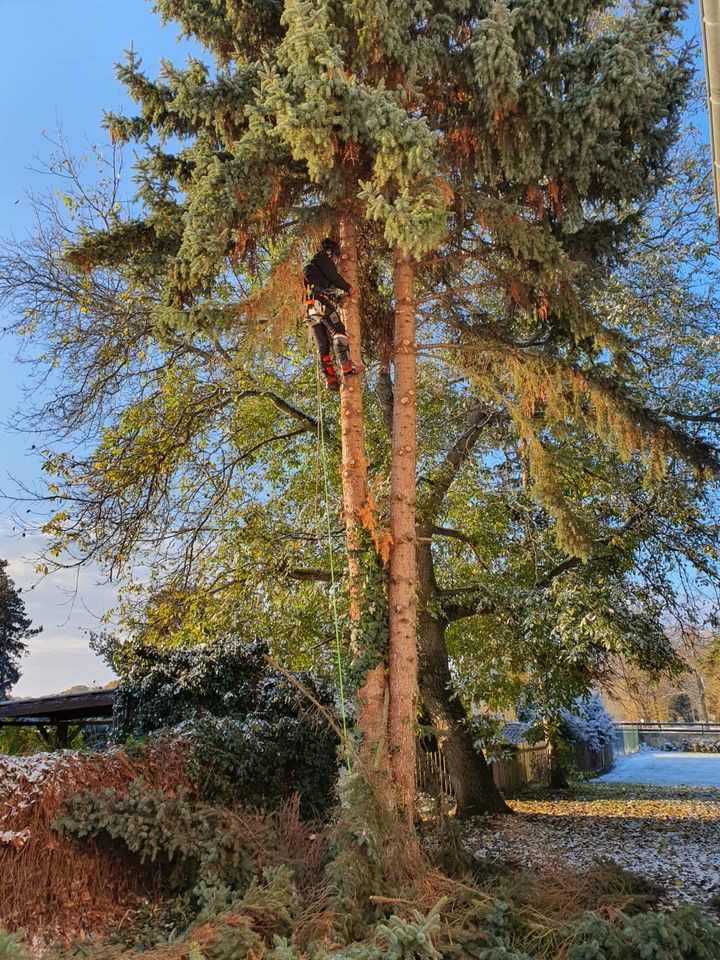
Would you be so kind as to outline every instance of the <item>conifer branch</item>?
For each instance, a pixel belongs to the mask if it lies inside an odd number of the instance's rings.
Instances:
[[[684,413],[674,410],[667,411],[667,415],[673,418],[691,422],[710,424],[720,424],[720,408],[715,408],[704,413],[696,414]]]
[[[421,306],[425,304],[472,293],[487,290],[496,286],[497,282],[493,280],[482,283],[468,284],[464,284],[437,292],[429,293],[417,299],[417,305]]]
[[[720,470],[717,446],[693,436],[669,423],[664,414],[647,406],[635,398],[621,382],[612,376],[586,369],[578,363],[558,355],[553,355],[533,349],[521,350],[513,343],[506,340],[495,331],[484,330],[482,334],[473,330],[471,336],[485,352],[497,352],[530,374],[536,364],[534,375],[541,382],[545,393],[554,385],[560,400],[563,389],[568,395],[568,413],[572,394],[577,398],[584,394],[591,406],[601,408],[605,418],[604,427],[610,426],[606,419],[610,412],[618,422],[634,427],[639,445],[657,443],[663,456],[677,456],[699,471],[711,470],[716,475]]]
[[[284,574],[287,578],[299,581],[308,582],[321,582],[332,583],[332,576],[329,571],[309,568],[307,569],[296,568],[284,571]],[[336,571],[336,579],[342,578],[342,572]]]

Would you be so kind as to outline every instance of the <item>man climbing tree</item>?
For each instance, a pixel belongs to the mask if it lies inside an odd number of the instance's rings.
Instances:
[[[7,698],[10,688],[18,681],[21,672],[19,668],[20,658],[28,652],[24,641],[40,633],[42,628],[31,629],[31,620],[26,616],[24,603],[15,585],[7,573],[8,560],[0,560],[0,700]]]
[[[127,283],[152,276],[162,302],[151,306],[151,325],[163,339],[178,330],[223,336],[260,318],[280,327],[291,319],[296,296],[286,281],[315,230],[326,228],[329,213],[338,224],[349,264],[356,259],[348,219],[373,219],[383,223],[387,249],[398,249],[408,274],[410,258],[421,255],[443,236],[447,195],[438,182],[431,130],[410,101],[405,102],[402,83],[391,90],[376,65],[378,52],[391,45],[393,61],[403,60],[402,76],[411,74],[423,44],[398,43],[412,28],[416,11],[409,4],[400,23],[389,16],[380,23],[370,14],[367,30],[358,30],[356,9],[336,9],[334,5],[293,3],[258,21],[252,4],[241,4],[218,34],[216,16],[189,0],[160,4],[160,9],[202,40],[216,56],[223,78],[210,81],[207,68],[195,62],[188,72],[172,71],[155,84],[144,78],[133,55],[120,74],[142,107],[141,118],[108,118],[114,138],[146,140],[141,216],[82,236],[68,255],[80,270],[120,266]],[[355,553],[352,534],[367,503],[359,503],[356,494],[366,488],[366,454],[356,442],[352,453],[346,439],[363,437],[362,404],[341,405],[342,474],[349,554]],[[386,739],[379,689],[359,699],[374,703],[372,715],[360,708],[361,727],[366,743],[379,744]],[[406,499],[400,550],[405,567],[413,541],[413,501]],[[395,580],[403,595],[394,605],[413,612],[414,575],[406,572]],[[403,743],[407,745],[414,709],[414,692],[407,704],[394,697],[391,714],[402,711]],[[205,104],[187,125],[184,91],[190,83]],[[413,776],[413,757],[404,749],[394,749],[393,771],[404,762],[403,782],[407,785]],[[216,119],[220,100],[227,117],[222,150],[218,152]],[[328,100],[328,111],[307,123],[307,110],[320,96]],[[166,153],[165,142],[172,136],[192,141],[175,155]],[[414,635],[414,617],[400,616],[405,646]],[[383,657],[383,647],[376,644],[367,665],[371,674]],[[405,473],[415,460],[411,444],[404,443]],[[362,575],[349,556],[350,580]],[[408,690],[415,691],[414,669],[411,665]],[[369,647],[357,630],[360,654]],[[347,389],[348,400],[359,399],[358,390]],[[409,305],[403,294],[402,310],[407,318]],[[150,141],[163,127],[159,145]],[[350,594],[359,595],[357,579]],[[414,403],[406,412],[414,419]],[[376,526],[366,513],[368,528]]]
[[[350,355],[350,347],[345,327],[337,311],[331,288],[338,289],[348,296],[355,296],[355,290],[338,272],[335,265],[342,251],[338,242],[328,237],[323,240],[318,250],[302,270],[305,283],[305,297],[306,317],[317,346],[326,386],[329,390],[338,391],[339,384],[332,362],[330,345],[332,340],[343,378],[353,375],[356,371]]]

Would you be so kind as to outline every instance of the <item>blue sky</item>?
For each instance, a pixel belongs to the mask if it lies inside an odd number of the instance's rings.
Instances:
[[[87,142],[105,142],[101,124],[103,109],[115,109],[126,102],[115,78],[113,65],[122,58],[124,50],[133,42],[149,73],[155,76],[161,56],[180,60],[186,55],[176,41],[175,27],[163,28],[147,0],[0,0],[0,17],[3,27],[0,37],[0,130],[4,131],[0,159],[0,234],[23,237],[33,225],[25,191],[48,189],[47,177],[30,169],[51,152],[42,132],[53,135],[59,124],[73,152],[82,153]],[[97,618],[115,600],[113,588],[99,583],[95,570],[55,577],[35,586],[32,557],[39,544],[14,535],[8,513],[0,513],[0,556],[10,560],[9,573],[22,588],[27,610],[36,625],[44,625],[43,633],[30,642],[31,652],[23,664],[23,676],[13,694],[32,695],[55,691],[77,683],[105,682],[112,674],[88,649],[83,628],[97,626]],[[9,493],[16,489],[10,475],[30,484],[39,476],[38,461],[28,452],[33,439],[19,436],[6,428],[7,415],[22,403],[21,389],[27,369],[15,362],[16,344],[6,337],[0,340],[0,488]],[[0,313],[0,329],[10,320]]]
[[[126,103],[112,68],[132,42],[150,75],[155,76],[161,56],[182,60],[186,52],[177,44],[175,27],[163,28],[148,0],[0,0],[0,15],[3,27],[0,39],[0,129],[4,133],[0,159],[0,234],[23,237],[32,225],[26,190],[44,190],[49,186],[46,176],[32,170],[51,152],[42,132],[52,135],[59,124],[73,153],[83,153],[88,142],[105,142],[101,121],[103,109],[117,109]],[[83,630],[97,625],[97,617],[114,602],[114,590],[98,582],[97,572],[90,570],[49,579],[29,589],[36,582],[32,557],[39,543],[17,537],[7,513],[0,513],[0,556],[10,560],[9,573],[23,590],[28,613],[45,631],[31,642],[31,653],[23,664],[24,674],[14,693],[23,696],[55,691],[77,683],[103,682],[110,678],[109,670],[88,650]],[[0,422],[0,488],[11,493],[15,487],[10,475],[29,485],[39,476],[38,461],[28,452],[33,439],[20,437]],[[0,416],[5,418],[22,403],[22,387],[26,369],[15,362],[16,343],[0,338]],[[692,2],[688,33],[699,36],[697,3]],[[0,314],[0,329],[11,319]]]

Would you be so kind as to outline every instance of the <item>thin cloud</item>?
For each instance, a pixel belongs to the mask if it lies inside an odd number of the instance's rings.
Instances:
[[[56,692],[78,684],[89,685],[106,683],[115,676],[102,660],[89,649],[86,630],[100,628],[102,616],[116,604],[116,587],[112,584],[103,583],[98,570],[92,567],[58,571],[46,576],[36,574],[35,569],[42,547],[42,538],[38,536],[21,537],[13,533],[10,522],[0,519],[0,557],[8,561],[7,572],[20,591],[27,613],[35,627],[42,626],[44,632],[26,642],[30,651],[21,663],[22,675],[11,695],[20,697],[35,696]]]

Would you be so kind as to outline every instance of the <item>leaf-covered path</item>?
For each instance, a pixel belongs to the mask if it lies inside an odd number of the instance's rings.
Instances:
[[[662,900],[668,904],[683,901],[706,903],[720,891],[720,789],[604,784],[592,784],[567,794],[510,800],[515,816],[494,817],[472,831],[469,845],[478,858],[513,865],[519,868],[530,867],[549,874],[571,871],[583,872],[600,860],[609,860],[662,886],[667,891]]]

